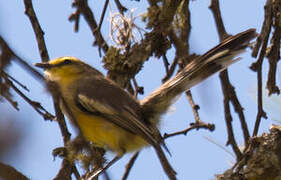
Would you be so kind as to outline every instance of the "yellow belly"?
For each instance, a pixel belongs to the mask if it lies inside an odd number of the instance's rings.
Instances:
[[[101,117],[89,114],[82,111],[77,107],[73,98],[71,98],[76,96],[67,92],[74,92],[67,90],[72,87],[65,86],[68,88],[62,90],[64,96],[69,98],[64,98],[69,107],[71,107],[72,112],[75,117],[76,122],[80,129],[84,137],[98,146],[105,148],[117,153],[121,153],[139,150],[143,147],[149,144],[141,137],[135,134],[129,132]],[[66,115],[68,111],[65,111],[63,105],[61,104],[62,109]],[[72,83],[67,82],[63,83],[70,84]],[[68,116],[70,120],[72,118]]]
[[[95,116],[83,113],[76,113],[78,112],[74,113],[78,122],[78,124],[85,138],[99,146],[113,151],[119,153],[124,153],[125,150],[127,152],[139,150],[143,147],[148,145],[148,143],[141,137],[131,133],[108,121],[101,117],[97,116]]]

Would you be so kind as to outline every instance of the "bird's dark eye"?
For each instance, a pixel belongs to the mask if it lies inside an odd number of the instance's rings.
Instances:
[[[63,61],[63,64],[67,65],[65,64],[71,64],[73,62],[71,60],[67,59]]]

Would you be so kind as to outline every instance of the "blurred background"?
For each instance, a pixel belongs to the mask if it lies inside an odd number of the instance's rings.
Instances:
[[[15,110],[6,100],[2,99],[0,103],[0,161],[12,166],[33,180],[47,180],[55,177],[61,165],[61,159],[52,157],[52,150],[63,145],[60,132],[56,122],[45,121],[24,101],[14,92],[14,98],[18,103],[19,111]],[[182,135],[167,139],[167,145],[173,155],[168,158],[178,174],[178,179],[213,179],[215,174],[222,173],[235,162],[235,156],[231,154],[231,147],[225,147],[229,152],[219,147],[215,143],[224,146],[227,140],[227,133],[225,124],[222,91],[217,74],[192,89],[194,100],[200,106],[199,115],[203,121],[216,124],[216,128],[214,132],[203,130],[189,132],[186,137]],[[71,1],[63,1],[50,0],[46,1],[33,1],[34,8],[45,35],[46,44],[51,58],[62,56],[75,56],[87,62],[105,74],[97,48],[92,46],[93,42],[92,34],[82,16],[80,22],[80,28],[78,33],[73,32],[74,24],[68,21],[68,17],[76,10],[71,7]],[[34,33],[28,18],[24,13],[24,1],[9,0],[11,1],[0,1],[0,35],[4,38],[15,53],[24,59],[31,65],[41,61]],[[249,28],[256,28],[259,33],[263,21],[265,1],[259,1],[229,0],[220,2],[221,11],[227,32],[234,35]],[[230,79],[234,86],[244,110],[250,132],[252,133],[257,111],[256,104],[256,74],[249,69],[250,64],[256,60],[250,57],[250,48],[241,56],[243,59],[229,68]],[[190,44],[190,53],[202,54],[220,42],[217,33],[213,17],[209,9],[210,1],[191,1],[190,5],[192,26]],[[152,148],[145,148],[140,154],[128,178],[138,180],[147,179],[167,179],[165,175],[155,153]],[[30,98],[41,103],[43,107],[54,114],[53,108],[50,96],[44,88],[42,83],[32,77],[17,64],[13,62],[8,69],[9,74],[29,88],[30,92],[24,92]],[[162,124],[162,132],[170,133],[187,128],[194,119],[192,111],[184,95],[173,107],[173,110],[163,117]],[[165,75],[165,70],[162,61],[155,58],[144,64],[144,68],[137,76],[138,85],[144,86],[145,94],[139,98],[146,96],[161,84],[161,80]],[[271,123],[280,120],[280,97],[274,96],[265,99],[265,109],[269,116],[269,120],[262,120],[260,133],[267,131]],[[114,179],[120,179],[124,172],[125,166],[132,154],[128,154],[108,170],[110,176]],[[137,16],[145,12],[148,5],[146,1],[121,1],[122,4],[129,8],[134,8],[133,15]],[[110,38],[109,14],[117,12],[115,4],[111,2],[111,8],[107,10],[102,28],[103,35],[109,44],[113,44]],[[240,146],[243,147],[243,137],[236,114],[232,110],[233,118],[233,124],[236,137]],[[88,1],[97,19],[99,19],[104,1]],[[175,56],[173,49],[167,55],[170,60]],[[135,20],[140,27],[144,27],[140,17]],[[68,123],[73,138],[76,134]],[[108,152],[107,156],[110,160],[114,156]],[[264,74],[268,68],[265,67]]]

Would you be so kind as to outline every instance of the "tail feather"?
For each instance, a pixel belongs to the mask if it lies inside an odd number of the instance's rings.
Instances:
[[[257,36],[255,29],[250,29],[233,36],[229,37],[203,55],[198,57],[185,66],[183,70],[179,72],[176,76],[166,82],[161,86],[140,102],[143,108],[144,112],[149,115],[145,117],[152,117],[151,122],[157,121],[161,115],[167,111],[169,107],[179,95],[188,90],[195,85],[217,72],[221,71],[225,69],[232,64],[238,61],[240,59],[235,57],[240,54],[243,53],[248,46],[251,40]]]

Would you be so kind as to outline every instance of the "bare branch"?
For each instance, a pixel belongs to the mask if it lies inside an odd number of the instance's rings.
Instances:
[[[33,109],[37,112],[46,120],[53,120],[54,118],[54,116],[50,113],[43,107],[41,105],[39,102],[33,101],[30,99],[15,86],[12,82],[12,81],[9,80],[7,76],[4,76],[5,79],[8,84],[9,82],[9,86],[18,94],[29,104],[33,107]]]
[[[75,31],[77,30],[78,32],[79,22],[79,18],[81,14],[83,15],[91,30],[93,35],[95,38],[94,45],[96,45],[103,50],[104,53],[106,53],[108,49],[109,48],[100,31],[100,29],[97,24],[93,13],[88,5],[88,4],[87,0],[74,0],[72,6],[76,8],[76,12],[71,15],[70,14],[69,21],[74,21],[75,23]]]
[[[214,131],[215,129],[215,125],[213,124],[205,123],[201,121],[193,123],[190,123],[190,127],[189,127],[185,129],[184,130],[169,134],[165,133],[163,137],[164,138],[166,139],[167,138],[179,135],[185,135],[190,131],[193,129],[199,130],[200,129],[206,129],[210,131]]]
[[[232,84],[230,83],[227,70],[226,70],[220,73],[220,79],[223,91],[224,97],[225,121],[226,120],[228,136],[228,140],[227,144],[231,144],[232,147],[238,160],[241,156],[241,153],[236,143],[232,128],[232,117],[230,112],[229,103],[231,102],[236,112],[239,116],[239,118],[244,137],[244,143],[247,145],[249,138],[250,137],[248,128],[243,111],[243,109],[237,97],[236,93]],[[211,10],[213,14],[216,24],[216,25],[220,40],[221,41],[228,37],[229,36],[226,31],[224,25],[221,14],[218,0],[212,0],[210,5],[209,7]]]
[[[131,158],[127,165],[126,164],[126,169],[124,174],[122,178],[122,180],[126,180],[127,179],[130,172],[138,156],[140,152],[139,151],[135,153],[134,154]]]
[[[262,46],[257,61],[250,66],[252,70],[257,72],[257,78],[258,86],[257,84],[258,93],[257,97],[258,101],[258,110],[254,129],[253,134],[255,137],[258,133],[259,127],[261,120],[261,118],[267,118],[266,114],[263,108],[263,104],[262,95],[263,97],[262,88],[262,68],[263,60],[266,54],[267,45],[269,38],[270,33],[272,24],[272,17],[271,4],[271,0],[267,0],[267,2],[265,6],[265,15],[264,13],[265,18],[264,23],[262,28],[262,32],[260,36],[261,38],[257,40],[261,40]],[[255,56],[256,51],[254,51],[255,49],[259,49],[260,43],[257,43],[256,47],[254,49],[252,55]]]
[[[47,62],[49,59],[49,57],[45,43],[44,37],[44,33],[40,26],[39,22],[37,18],[32,5],[32,1],[30,0],[24,0],[25,8],[25,14],[28,16],[33,28],[34,32],[36,36],[37,41],[40,54],[41,57],[43,62]]]

